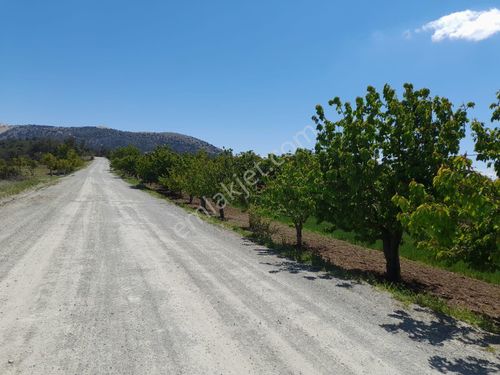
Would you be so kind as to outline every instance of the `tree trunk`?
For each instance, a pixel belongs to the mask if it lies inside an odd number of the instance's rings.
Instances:
[[[223,220],[221,221],[225,220],[225,214],[224,209],[225,208],[221,207],[219,209],[219,214],[220,220]]]
[[[401,242],[402,236],[402,232],[392,232],[386,231],[383,235],[383,249],[386,262],[386,276],[389,281],[397,282],[401,280],[401,274],[399,252],[399,247]]]
[[[298,250],[301,251],[303,243],[302,242],[302,223],[297,223],[299,224],[295,224],[296,234],[296,245]]]

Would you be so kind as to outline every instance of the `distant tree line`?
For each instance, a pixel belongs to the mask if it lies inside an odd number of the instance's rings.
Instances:
[[[331,223],[334,227],[353,232],[366,241],[382,240],[388,280],[398,281],[401,277],[399,250],[405,230],[414,239],[419,247],[433,250],[437,257],[452,261],[461,260],[479,269],[500,270],[500,183],[475,171],[469,158],[459,154],[459,147],[469,124],[473,134],[477,159],[494,166],[498,177],[500,170],[500,130],[493,124],[500,119],[500,90],[493,105],[492,126],[468,118],[468,110],[475,105],[471,103],[455,108],[447,98],[431,95],[428,89],[415,90],[411,84],[406,84],[401,97],[387,84],[381,93],[369,86],[364,97],[357,97],[354,103],[344,102],[337,97],[327,103],[333,108],[332,118],[319,104],[313,117],[318,131],[315,152],[299,149],[292,154],[260,156],[251,151],[235,154],[228,149],[213,157],[203,152],[195,154],[179,154],[161,146],[151,153],[143,154],[135,147],[118,148],[109,155],[113,169],[140,179],[145,183],[158,184],[172,194],[200,198],[200,211],[215,212],[224,220],[224,209],[228,203],[245,208],[251,207],[289,218],[295,226],[298,250],[302,248],[302,228],[310,216]]]
[[[0,141],[0,179],[14,179],[33,176],[37,167],[45,165],[48,169],[50,174],[66,174],[71,172],[83,165],[83,157],[90,157],[90,151],[82,144],[77,144],[73,139],[69,139],[63,142],[49,139],[38,139],[34,140],[8,140]]]

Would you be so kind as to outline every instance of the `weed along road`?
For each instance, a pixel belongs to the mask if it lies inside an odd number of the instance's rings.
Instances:
[[[107,159],[96,158],[89,167],[63,179],[56,185],[26,194],[0,207],[0,374],[263,374],[419,374],[436,373],[489,374],[500,370],[497,352],[498,338],[444,317],[437,317],[419,308],[405,308],[388,295],[369,286],[311,270],[275,255],[233,233],[207,223],[195,220],[184,210],[132,187],[111,173]],[[181,232],[179,223],[188,223]]]

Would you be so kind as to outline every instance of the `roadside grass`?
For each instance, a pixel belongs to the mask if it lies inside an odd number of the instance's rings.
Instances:
[[[311,270],[326,272],[332,276],[344,280],[349,280],[357,282],[365,282],[380,290],[390,293],[393,298],[402,303],[404,307],[409,308],[412,304],[427,308],[437,314],[442,314],[467,323],[495,334],[500,334],[500,325],[490,317],[476,313],[468,309],[448,305],[444,299],[422,292],[417,292],[401,284],[390,283],[370,273],[349,271],[325,261],[324,259],[308,250],[297,252],[296,248],[290,244],[278,243],[269,238],[257,238],[254,233],[238,226],[214,217],[200,214],[199,217],[208,222],[234,231],[246,238],[268,248],[275,254],[295,261]],[[352,233],[340,231],[330,231],[326,224],[319,224],[313,219],[307,222],[303,229],[335,237],[334,238],[362,246],[366,246],[365,242],[358,241]],[[166,200],[192,213],[197,211],[185,203],[172,200],[167,196],[141,183],[139,179],[115,172],[119,176],[135,188],[140,189],[158,198]],[[284,223],[288,223],[285,218],[277,219]]]
[[[57,176],[48,176],[48,170],[44,167],[37,167],[34,172],[33,176],[27,176],[21,179],[11,180],[0,180],[0,199],[19,194],[29,189],[41,186],[49,185],[55,183],[58,178]]]
[[[36,167],[32,175],[26,175],[20,178],[11,180],[0,180],[0,200],[12,196],[19,194],[30,189],[52,185],[58,182],[63,175],[56,175],[50,176],[48,168],[42,165]],[[78,168],[73,173],[88,166],[91,160],[85,160],[82,166]]]
[[[500,269],[495,272],[481,271],[472,268],[462,261],[458,262],[448,262],[444,260],[436,259],[435,254],[430,251],[418,248],[409,236],[406,233],[403,237],[403,242],[400,248],[400,255],[404,258],[436,267],[494,284],[500,284]],[[338,229],[332,230],[331,225],[327,223],[318,223],[315,218],[309,218],[304,225],[304,230],[317,233],[363,247],[381,251],[383,250],[382,243],[380,240],[374,243],[370,243],[357,239],[354,233],[345,231]],[[290,225],[293,223],[287,218],[278,216],[268,215],[270,217],[282,223]]]
[[[397,300],[401,302],[406,306],[413,304],[428,308],[437,313],[452,317],[457,320],[465,322],[489,332],[497,334],[500,334],[500,326],[492,319],[484,315],[478,314],[467,309],[448,305],[445,300],[427,293],[415,292],[401,285],[378,281],[372,284],[377,288],[387,291]]]

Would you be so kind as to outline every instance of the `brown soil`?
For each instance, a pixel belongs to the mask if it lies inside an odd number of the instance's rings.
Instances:
[[[470,310],[493,318],[496,322],[500,324],[500,286],[475,279],[418,262],[401,258],[402,283],[413,290],[420,292],[426,292],[446,300],[450,306],[464,307]],[[304,231],[303,238],[306,248],[318,255],[326,262],[342,270],[359,274],[370,274],[383,280],[385,269],[385,260],[382,252],[358,246],[317,233]],[[225,211],[226,222],[242,229],[249,229],[248,214],[235,207],[227,207]],[[273,242],[291,244],[295,243],[295,229],[284,224],[276,222],[272,223],[277,232],[273,236]],[[173,199],[178,204],[187,205],[194,209],[199,208],[199,203],[196,198],[190,206],[184,198]]]

